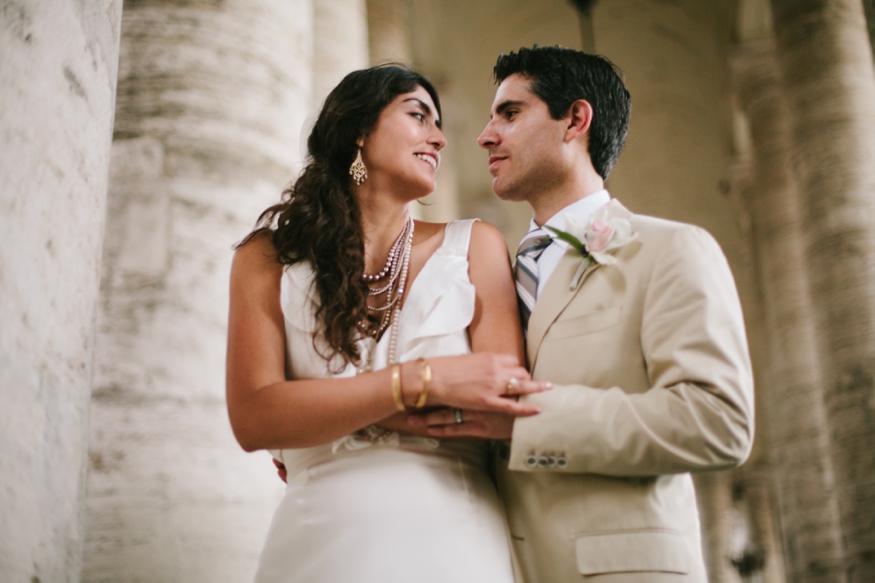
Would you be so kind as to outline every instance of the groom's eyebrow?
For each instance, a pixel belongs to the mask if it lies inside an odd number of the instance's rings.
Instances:
[[[514,100],[505,100],[495,108],[495,115],[501,115],[508,109],[512,107],[518,107],[524,105],[524,101]],[[491,115],[490,118],[494,116]]]

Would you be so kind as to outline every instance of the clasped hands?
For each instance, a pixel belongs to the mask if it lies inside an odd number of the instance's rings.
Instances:
[[[520,396],[550,390],[552,386],[550,382],[532,380],[529,374],[516,357],[505,354],[476,353],[467,355],[427,359],[431,370],[431,388],[425,408],[420,412],[400,412],[377,424],[390,430],[442,438],[454,438],[511,439],[515,417],[537,415],[540,411],[535,405],[519,401]],[[285,465],[274,459],[280,477],[285,481],[287,476]],[[415,384],[412,377],[406,375],[408,386]]]
[[[550,390],[550,382],[533,381],[524,367],[520,366],[517,358],[509,355],[485,354],[479,353],[465,356],[431,360],[433,370],[441,377],[442,385],[436,386],[435,399],[437,407],[426,412],[406,415],[406,423],[415,428],[424,428],[429,435],[436,437],[472,437],[488,439],[511,439],[514,421],[517,416],[530,416],[539,413],[538,408],[531,404],[518,402],[519,396]]]

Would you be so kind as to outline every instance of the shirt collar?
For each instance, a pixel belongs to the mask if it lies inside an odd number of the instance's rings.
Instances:
[[[569,205],[558,212],[545,222],[545,226],[549,226],[567,232],[568,230],[565,219],[565,214],[570,214],[576,218],[581,225],[586,225],[589,221],[592,215],[598,210],[609,203],[611,198],[607,190],[602,190],[582,198]],[[568,243],[556,237],[554,232],[548,231],[553,239],[553,243],[564,248],[569,248]],[[530,221],[530,232],[539,228],[533,217]]]

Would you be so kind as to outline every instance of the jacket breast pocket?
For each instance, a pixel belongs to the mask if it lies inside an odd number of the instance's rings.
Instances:
[[[621,320],[621,306],[615,306],[576,316],[565,319],[561,319],[553,323],[546,334],[551,339],[556,339],[583,335],[603,330],[618,325]]]
[[[675,532],[655,530],[643,530],[578,536],[575,540],[577,564],[580,574],[589,576],[601,574],[623,572],[656,572],[686,574],[690,572],[692,565],[690,543],[683,535]]]

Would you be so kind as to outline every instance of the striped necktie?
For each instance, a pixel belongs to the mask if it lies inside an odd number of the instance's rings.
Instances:
[[[537,261],[541,254],[552,242],[550,235],[543,229],[539,228],[528,233],[521,242],[517,253],[514,271],[519,308],[523,331],[527,331],[528,321],[537,297],[538,279],[538,270]]]

